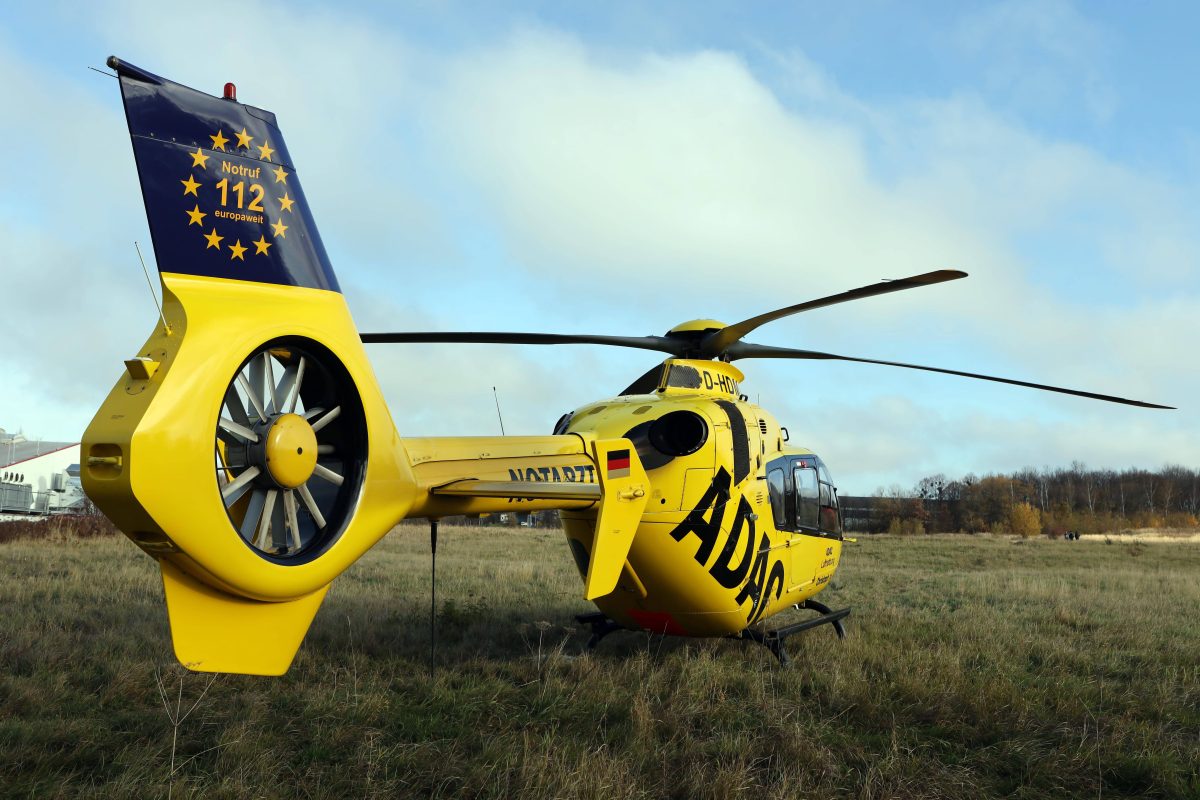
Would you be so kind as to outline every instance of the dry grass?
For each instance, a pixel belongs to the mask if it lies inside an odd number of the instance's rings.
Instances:
[[[1162,529],[1147,528],[1127,530],[1105,534],[1086,534],[1080,538],[1113,542],[1129,542],[1136,541],[1162,543],[1193,544],[1200,543],[1200,531],[1188,528],[1172,528]]]
[[[0,521],[0,543],[15,541],[21,539],[31,539],[57,541],[103,537],[119,537],[121,532],[105,517],[96,513],[84,515],[72,515],[32,516],[26,519],[8,520]]]
[[[0,544],[5,589],[0,594],[0,796],[69,797],[471,797],[1040,798],[1198,798],[1200,753],[1200,548],[1093,542],[1012,541],[1002,537],[871,538],[850,547],[826,603],[854,605],[849,638],[840,644],[826,628],[793,639],[794,668],[780,671],[765,649],[729,641],[682,641],[629,633],[612,635],[594,655],[583,655],[572,615],[588,608],[561,534],[548,531],[444,528],[439,545],[439,670],[428,675],[428,539],[423,530],[406,528],[393,535],[336,583],[291,671],[280,679],[191,675],[174,665],[154,563],[121,538],[18,540]]]

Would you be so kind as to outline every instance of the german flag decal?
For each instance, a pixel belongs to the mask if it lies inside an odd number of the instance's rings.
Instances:
[[[628,477],[630,474],[630,451],[626,449],[610,451],[607,455],[607,477],[611,479],[616,478]]]

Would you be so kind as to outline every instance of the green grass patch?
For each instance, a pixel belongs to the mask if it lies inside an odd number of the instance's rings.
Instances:
[[[16,538],[0,545],[0,749],[0,795],[86,797],[449,797],[1064,798],[1200,798],[1200,546],[1193,544],[1107,545],[1102,541],[1014,541],[999,537],[874,537],[849,545],[833,587],[820,598],[834,607],[853,606],[845,642],[823,627],[790,640],[793,668],[782,671],[764,648],[741,642],[673,639],[634,633],[614,633],[589,655],[573,616],[590,609],[561,533],[542,530],[443,528],[439,543],[438,670],[429,675],[429,539],[422,528],[400,528],[336,582],[288,675],[277,679],[189,674],[174,663],[156,565],[122,537]]]

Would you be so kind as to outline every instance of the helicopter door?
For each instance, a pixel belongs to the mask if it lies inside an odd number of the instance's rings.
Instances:
[[[819,507],[820,487],[817,469],[811,461],[792,461],[791,477],[792,481],[791,505],[794,519],[790,529],[793,533],[789,545],[791,564],[788,593],[807,589],[815,579],[816,566],[820,563],[820,554],[824,548],[824,542],[816,536],[820,519]]]

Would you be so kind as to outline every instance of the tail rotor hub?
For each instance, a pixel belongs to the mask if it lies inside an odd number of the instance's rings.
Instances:
[[[293,489],[306,483],[313,474],[318,460],[318,446],[316,433],[309,422],[296,413],[286,413],[273,416],[259,436],[263,444],[254,461],[261,459],[260,467],[265,475],[281,488]]]

